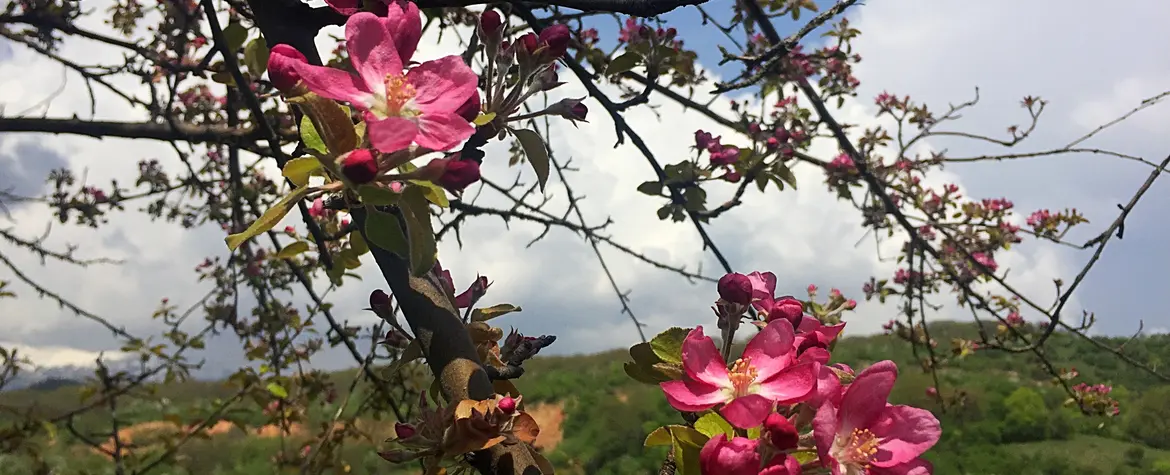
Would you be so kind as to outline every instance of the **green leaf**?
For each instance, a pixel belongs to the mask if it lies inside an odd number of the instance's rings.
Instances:
[[[286,389],[276,382],[272,382],[267,385],[267,390],[273,395],[279,398],[284,399],[288,398],[289,395]]]
[[[231,74],[225,71],[213,73],[210,77],[212,81],[234,87],[235,83],[234,79]]]
[[[281,249],[275,256],[278,259],[289,259],[309,250],[309,244],[303,241],[296,241]]]
[[[315,144],[310,144],[306,132],[305,120],[302,118],[301,127],[302,139],[307,146],[323,154],[327,153],[338,156],[353,150],[358,146],[358,136],[348,108],[342,106],[332,100],[311,93],[286,100],[298,106],[312,125],[312,136],[315,140]]]
[[[675,456],[676,470],[676,475],[701,475],[701,469],[699,461],[700,450],[709,438],[695,430],[684,426],[670,426],[670,433],[673,439],[672,450]]]
[[[360,254],[350,247],[342,250],[337,256],[337,261],[344,270],[352,270],[361,267]]]
[[[674,380],[682,380],[685,373],[684,368],[679,364],[675,364],[662,362],[653,364],[647,373],[651,376],[658,379],[660,382],[664,382]]]
[[[300,129],[301,140],[307,148],[311,149],[323,154],[329,153],[324,143],[312,121],[308,115],[304,115],[301,120]]]
[[[317,158],[310,156],[305,157],[301,157],[290,160],[286,163],[282,171],[282,175],[290,180],[298,187],[302,187],[307,185],[311,173],[322,168],[321,162]]]
[[[531,130],[523,129],[514,129],[513,132],[519,141],[524,151],[528,161],[536,173],[541,190],[543,192],[549,176],[549,156],[543,140],[537,133]]]
[[[279,223],[298,201],[304,197],[309,191],[309,187],[300,187],[284,197],[247,228],[244,232],[230,235],[224,239],[230,250],[235,251],[243,242],[269,230]]]
[[[261,36],[248,43],[244,50],[244,63],[252,74],[257,77],[265,73],[270,54],[270,50],[263,36]]]
[[[437,257],[437,246],[432,225],[429,205],[422,189],[415,186],[408,186],[404,192],[400,206],[406,223],[407,233],[409,237],[409,259],[413,276],[421,276],[425,274],[433,267]]]
[[[410,182],[422,188],[422,190],[427,200],[442,208],[446,208],[450,206],[450,204],[445,190],[432,182],[423,180],[410,180]]]
[[[227,44],[223,45],[230,54],[235,54],[238,49],[243,45],[248,35],[248,30],[240,24],[236,22],[230,22],[222,31]]]
[[[394,192],[389,189],[374,185],[366,184],[359,186],[358,192],[363,204],[378,206],[395,204],[399,201],[400,195]]]
[[[653,338],[650,343],[654,353],[661,361],[669,363],[682,364],[681,354],[683,342],[690,330],[678,327],[673,327],[661,333]]]
[[[483,126],[489,123],[497,117],[497,115],[494,111],[486,114],[481,113],[474,119],[473,124],[477,126]]]
[[[671,445],[673,439],[668,428],[666,427],[659,427],[650,433],[646,438],[644,442],[644,447],[661,446]]]
[[[395,373],[404,365],[420,358],[423,356],[420,345],[417,340],[413,340],[405,347],[397,360],[396,360],[387,367],[387,372],[391,374]]]
[[[640,366],[636,363],[632,362],[626,362],[624,365],[624,370],[629,377],[635,380],[646,384],[657,385],[664,381],[648,373]]]
[[[637,191],[647,195],[654,196],[660,196],[662,192],[663,186],[661,182],[657,181],[647,181],[637,186]]]
[[[635,363],[642,367],[650,367],[655,364],[661,362],[655,353],[650,343],[645,342],[634,345],[630,348],[629,352]]]
[[[393,215],[377,210],[372,207],[366,207],[367,215],[365,226],[365,236],[369,243],[402,256],[408,256],[409,248],[406,236],[397,218]]]
[[[773,169],[775,176],[782,180],[794,189],[797,189],[796,179],[791,169],[782,163],[777,163],[773,165]]]
[[[733,438],[735,434],[732,425],[716,412],[709,412],[699,418],[693,425],[696,430],[709,438],[712,438],[720,434],[725,434],[729,439]]]
[[[352,232],[349,234],[350,240],[350,248],[353,249],[358,256],[366,254],[369,250],[368,244],[360,232]]]
[[[475,309],[471,314],[471,321],[487,321],[510,313],[522,311],[522,308],[511,304],[500,304],[485,308]]]
[[[643,59],[641,55],[635,52],[627,52],[613,59],[606,68],[605,75],[613,75],[628,71],[638,65]]]

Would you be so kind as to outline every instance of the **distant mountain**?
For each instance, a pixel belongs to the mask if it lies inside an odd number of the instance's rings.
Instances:
[[[28,370],[23,370],[14,378],[7,382],[3,389],[5,391],[24,389],[49,390],[67,386],[84,384],[87,380],[93,379],[96,365],[82,365],[43,366]],[[134,358],[123,360],[112,360],[104,362],[108,369],[113,373],[124,371],[133,375],[140,374],[141,367]]]

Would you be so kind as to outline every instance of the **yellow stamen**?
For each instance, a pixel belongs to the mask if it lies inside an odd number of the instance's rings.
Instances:
[[[385,81],[387,112],[392,116],[398,116],[402,115],[404,107],[414,98],[417,92],[414,87],[406,79],[404,75],[392,75],[386,75]]]
[[[750,394],[749,389],[758,376],[758,371],[751,363],[749,358],[740,358],[734,362],[729,372],[729,378],[733,386],[734,393],[734,397],[741,397]]]

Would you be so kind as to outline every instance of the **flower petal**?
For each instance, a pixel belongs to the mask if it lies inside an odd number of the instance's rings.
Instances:
[[[758,382],[759,388],[756,393],[770,400],[776,401],[782,404],[790,404],[802,401],[812,396],[817,389],[818,363],[804,363],[785,369],[766,380]]]
[[[682,346],[682,357],[684,369],[691,379],[712,385],[727,388],[731,387],[726,363],[720,354],[711,338],[704,335],[702,327],[698,326],[687,335]]]
[[[771,272],[766,272],[762,273],[757,271],[747,275],[752,284],[753,290],[753,297],[759,299],[773,299],[777,280],[775,274]]]
[[[449,112],[457,111],[476,92],[478,77],[462,60],[459,56],[453,55],[426,62],[410,70],[407,75],[407,80],[416,90],[414,102],[424,114],[434,111]]]
[[[420,11],[415,3],[406,1],[398,1],[389,7],[384,21],[388,30],[393,38],[398,55],[403,63],[408,63],[416,50],[422,34],[421,25]]]
[[[726,434],[721,434],[708,440],[704,445],[699,454],[701,473],[706,474],[735,475],[756,475],[760,464],[760,456],[757,449],[760,441],[739,437],[728,440]]]
[[[836,461],[829,456],[829,451],[839,430],[838,409],[836,404],[830,402],[823,405],[818,409],[812,423],[814,438],[819,459],[824,467],[837,466]]]
[[[816,390],[806,403],[813,407],[819,407],[824,404],[829,403],[837,404],[841,396],[841,391],[842,387],[838,376],[826,366],[822,364],[818,364],[817,373],[817,385]]]
[[[743,397],[736,398],[726,405],[722,407],[719,411],[730,424],[742,429],[748,429],[760,426],[774,407],[773,401],[765,397],[755,394],[751,394]]]
[[[900,405],[896,406],[887,406],[878,422],[870,427],[874,434],[881,439],[873,465],[881,467],[890,467],[909,462],[920,456],[928,449],[937,443],[941,435],[941,428],[939,422],[931,412],[919,408]]]
[[[891,467],[881,467],[873,466],[870,470],[873,475],[931,475],[933,472],[933,466],[929,461],[919,458],[906,463]]]
[[[403,64],[396,50],[394,39],[391,35],[384,20],[369,12],[360,12],[352,16],[347,20],[345,32],[346,36],[346,47],[355,70],[365,83],[368,91],[384,93],[386,75],[403,73]]]
[[[373,105],[373,96],[367,86],[360,78],[349,73],[335,68],[311,65],[300,61],[293,61],[291,65],[309,90],[320,96],[330,99],[349,102],[360,109],[367,110]]]
[[[722,392],[721,388],[696,381],[668,381],[659,384],[671,406],[681,411],[690,412],[697,412],[709,409],[717,404],[726,402],[727,396]]]
[[[891,361],[885,360],[872,365],[857,375],[855,379],[847,388],[841,402],[841,431],[848,432],[856,428],[867,428],[876,423],[886,406],[888,397],[897,377],[897,366]]]
[[[765,380],[786,368],[791,362],[793,358],[789,357],[793,350],[795,336],[791,323],[786,320],[778,319],[769,323],[749,341],[743,353],[742,357],[750,360],[751,365],[758,371],[756,379]]]
[[[390,153],[407,148],[419,134],[419,128],[415,123],[409,120],[397,117],[392,117],[384,119],[377,119],[371,114],[366,114],[367,133],[373,146],[383,153]]]
[[[435,113],[424,114],[418,117],[418,135],[414,140],[419,146],[438,151],[449,150],[468,138],[474,133],[475,129],[469,122],[453,112],[433,112]]]
[[[328,6],[329,6],[342,15],[352,15],[360,11],[361,1],[359,0],[325,0]]]

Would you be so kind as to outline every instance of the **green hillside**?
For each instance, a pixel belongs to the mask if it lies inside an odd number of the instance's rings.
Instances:
[[[837,345],[833,360],[860,367],[885,358],[898,362],[902,372],[891,400],[934,410],[945,426],[942,441],[928,456],[936,465],[936,474],[1085,475],[1141,475],[1170,474],[1170,384],[1122,362],[1078,338],[1058,332],[1045,350],[1056,367],[1075,367],[1082,375],[1075,382],[1111,384],[1122,411],[1119,417],[1087,417],[1063,405],[1066,398],[1030,354],[978,352],[939,372],[943,397],[965,394],[962,404],[942,410],[925,391],[934,381],[919,368],[908,344],[888,336],[846,337]],[[625,375],[621,365],[629,358],[625,351],[617,350],[593,355],[542,357],[526,363],[527,374],[517,382],[529,410],[540,405],[563,416],[559,442],[547,455],[563,474],[655,474],[665,452],[641,448],[645,435],[655,427],[679,421],[678,414],[667,405],[658,388],[634,382]],[[282,472],[272,458],[281,451],[282,439],[250,436],[239,431],[191,441],[175,451],[176,459],[160,464],[157,473],[239,475],[297,473],[295,466]],[[227,397],[232,391],[222,383],[189,382],[159,387],[155,398],[168,398],[168,404],[141,404],[119,411],[122,424],[167,419],[166,414],[178,414],[187,419],[204,417],[216,397]],[[77,437],[61,425],[52,444],[42,435],[43,468],[60,474],[115,473],[109,461],[79,446]],[[0,405],[15,410],[34,407],[39,415],[58,414],[78,405],[79,387],[67,387],[46,391],[22,391],[0,394]],[[1170,359],[1170,335],[1156,335],[1132,339],[1099,339],[1113,348],[1125,342],[1125,354],[1156,367]],[[345,463],[326,473],[401,473],[377,456],[371,443],[348,443],[342,450]],[[32,458],[19,454],[0,455],[0,475],[38,473]],[[972,336],[976,328],[968,324],[938,323],[930,328],[935,339],[945,342],[957,336]],[[109,420],[92,413],[73,422],[77,426],[109,431]],[[246,424],[260,424],[263,420],[258,411],[243,410],[224,417]],[[333,416],[331,406],[310,411],[307,417],[309,428]],[[391,422],[364,420],[361,426],[371,433],[389,434]],[[306,436],[294,436],[283,442],[286,452],[297,452]],[[0,416],[0,442],[9,426],[21,420],[10,414]],[[349,381],[352,370],[332,375],[340,381]]]

